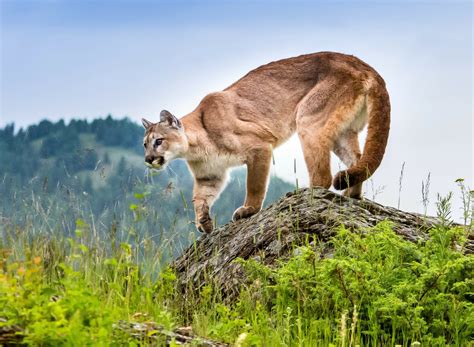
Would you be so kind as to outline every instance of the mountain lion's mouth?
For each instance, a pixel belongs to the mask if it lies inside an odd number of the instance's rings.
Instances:
[[[150,168],[157,169],[161,169],[165,162],[164,157],[158,157],[158,158],[153,160],[151,163],[147,162],[145,162],[145,165]]]

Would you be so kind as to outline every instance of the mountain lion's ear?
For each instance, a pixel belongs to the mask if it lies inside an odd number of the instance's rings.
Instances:
[[[169,126],[176,129],[180,129],[182,126],[182,125],[178,118],[177,118],[168,111],[166,110],[162,110],[160,114],[160,123],[164,123]]]
[[[142,119],[142,123],[145,129],[151,128],[150,127],[154,124],[153,123],[143,118]]]

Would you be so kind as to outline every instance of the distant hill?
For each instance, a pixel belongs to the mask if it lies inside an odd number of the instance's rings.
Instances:
[[[77,220],[84,220],[95,225],[96,230],[109,230],[110,224],[131,220],[146,228],[155,230],[194,230],[192,223],[194,217],[191,200],[192,188],[192,179],[185,162],[178,160],[172,163],[168,169],[162,172],[151,172],[146,170],[143,164],[142,140],[143,128],[128,119],[115,119],[110,117],[90,121],[74,119],[67,124],[62,120],[55,123],[45,120],[16,132],[13,123],[0,130],[0,194],[2,198],[0,204],[0,217],[15,224],[27,221],[33,215],[42,215],[44,219],[36,217],[33,222],[46,224],[50,221],[62,220],[65,232],[73,232]],[[236,208],[242,204],[245,196],[245,170],[234,170],[227,187],[215,205],[213,210],[219,224],[227,222]],[[276,177],[272,177],[265,205],[272,202],[287,192],[293,190],[294,186]],[[31,214],[32,208],[37,213]]]

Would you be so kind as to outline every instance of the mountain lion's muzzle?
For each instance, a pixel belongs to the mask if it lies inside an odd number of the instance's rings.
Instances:
[[[149,155],[145,157],[145,165],[151,168],[159,169],[165,164],[165,160],[164,157],[160,156],[157,156]]]

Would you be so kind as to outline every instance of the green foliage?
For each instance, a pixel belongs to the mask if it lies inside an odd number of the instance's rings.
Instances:
[[[15,325],[21,327],[24,340],[28,345],[58,346],[63,345],[105,345],[126,343],[132,338],[113,329],[114,324],[121,320],[154,320],[169,330],[174,324],[170,302],[175,302],[171,292],[174,275],[164,269],[157,280],[156,274],[160,272],[161,265],[160,250],[154,242],[143,243],[149,238],[134,243],[126,242],[109,245],[94,235],[92,227],[83,220],[77,220],[75,224],[75,237],[68,238],[58,235],[50,238],[36,237],[22,233],[21,236],[3,232],[0,247],[3,252],[0,259],[0,328]],[[146,265],[140,266],[140,261]]]
[[[112,330],[112,325],[117,319],[117,309],[108,306],[103,307],[99,298],[90,290],[79,272],[64,264],[60,264],[59,269],[62,273],[61,279],[55,282],[44,282],[44,270],[42,266],[40,257],[35,257],[32,261],[16,262],[8,265],[6,271],[0,272],[0,305],[2,309],[0,314],[3,318],[7,318],[6,322],[0,323],[0,327],[16,325],[26,328],[24,332],[24,342],[30,345],[55,346],[64,345],[81,345],[92,344],[105,345],[113,341]]]
[[[177,325],[191,325],[198,334],[243,346],[313,346],[318,345],[410,346],[416,342],[431,346],[466,345],[474,336],[474,257],[462,255],[458,248],[465,240],[465,230],[442,225],[431,231],[429,240],[416,244],[402,239],[391,231],[389,222],[358,234],[341,227],[330,245],[315,246],[314,242],[293,251],[293,256],[271,268],[253,260],[239,260],[249,277],[249,284],[243,287],[238,300],[232,304],[227,303],[215,286],[207,285],[198,293],[184,297],[177,288],[176,276],[166,265],[169,251],[177,246],[166,239],[154,240],[153,235],[138,235],[135,230],[136,224],[141,222],[143,203],[149,196],[146,192],[134,194],[138,204],[130,211],[136,218],[129,224],[127,237],[121,241],[117,240],[113,229],[109,230],[110,238],[95,235],[94,226],[79,218],[75,223],[73,236],[69,238],[56,234],[49,237],[24,230],[3,229],[0,247],[3,251],[0,264],[0,314],[2,326],[18,325],[23,328],[24,340],[32,345],[107,345],[111,343],[124,343],[129,337],[113,330],[113,324],[119,320],[151,320],[169,329]]]
[[[243,291],[237,304],[224,308],[216,304],[214,313],[204,319],[213,321],[207,332],[214,336],[233,342],[244,332],[248,345],[302,345],[306,346],[335,344],[346,345],[352,340],[354,344],[375,346],[401,344],[405,346],[417,341],[425,345],[464,345],[474,337],[474,305],[472,301],[474,285],[474,259],[457,251],[453,245],[463,243],[464,230],[459,228],[439,228],[432,230],[430,240],[425,243],[414,244],[404,240],[392,232],[388,223],[383,223],[361,235],[341,228],[333,241],[332,255],[321,259],[321,251],[306,246],[294,252],[298,254],[274,270],[253,260],[241,261],[253,281],[252,285]]]

